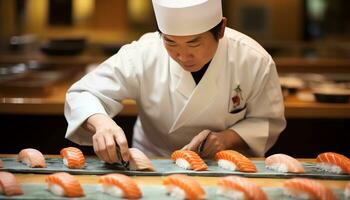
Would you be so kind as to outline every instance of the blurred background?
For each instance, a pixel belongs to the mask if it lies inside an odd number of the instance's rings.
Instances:
[[[62,147],[74,144],[64,139],[67,124],[63,115],[63,109],[65,93],[70,85],[107,58],[117,52],[122,45],[138,39],[143,33],[157,30],[155,18],[150,0],[0,0],[0,125],[1,129],[0,146],[0,153],[17,153],[23,148],[31,147],[39,149],[44,153],[57,154]],[[274,58],[279,74],[285,101],[288,125],[276,144],[268,153],[285,153],[297,157],[315,157],[319,152],[334,151],[350,156],[350,74],[350,0],[223,0],[224,16],[228,17],[228,26],[246,34],[259,42]],[[133,101],[124,101],[125,109],[115,120],[124,128],[130,140],[132,133],[132,127],[137,115],[137,107]],[[91,146],[82,149],[88,154],[93,152]]]

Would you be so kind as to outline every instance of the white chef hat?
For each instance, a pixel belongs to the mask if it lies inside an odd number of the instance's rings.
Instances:
[[[199,34],[207,31],[219,24],[223,17],[222,13],[222,9],[221,0],[152,0],[153,5],[156,18],[159,30],[165,34],[177,36],[182,36]]]

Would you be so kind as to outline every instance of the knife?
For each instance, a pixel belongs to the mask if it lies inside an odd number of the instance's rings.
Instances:
[[[121,167],[125,170],[129,170],[129,161],[124,161],[121,154],[119,146],[117,144],[117,159],[121,161],[119,164],[121,164]]]
[[[201,143],[198,147],[197,150],[198,153],[201,153],[204,149],[204,147],[208,138],[211,133],[212,132],[209,132],[206,137]]]

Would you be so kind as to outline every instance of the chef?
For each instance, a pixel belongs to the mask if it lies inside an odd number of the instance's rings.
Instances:
[[[245,35],[226,26],[226,19],[222,14],[221,0],[152,0],[159,31],[143,35],[140,39],[122,47],[119,52],[106,60],[95,69],[71,86],[66,95],[65,114],[68,124],[66,138],[81,145],[92,145],[97,156],[102,160],[109,163],[119,162],[118,153],[125,162],[129,160],[128,145],[123,129],[111,119],[123,109],[122,99],[132,99],[136,101],[139,111],[134,128],[132,145],[150,156],[169,156],[174,150],[183,149],[198,151],[202,157],[213,157],[219,150],[230,149],[238,150],[249,156],[262,156],[276,141],[281,131],[285,128],[284,107],[278,76],[275,65],[271,57],[257,42]]]

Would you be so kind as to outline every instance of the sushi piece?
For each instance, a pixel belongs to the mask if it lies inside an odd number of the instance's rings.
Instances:
[[[266,194],[261,188],[261,187],[250,181],[249,180],[249,179],[237,176],[227,176],[220,179],[219,179],[218,183],[218,187],[217,194],[226,197],[230,199],[241,200],[247,200],[245,199],[254,200],[266,200],[268,199]]]
[[[0,158],[0,168],[3,168],[3,162]]]
[[[236,151],[232,150],[224,150],[217,153],[216,152],[215,158],[218,162],[218,166],[224,169],[229,170],[235,171],[236,170],[244,172],[257,172],[257,169],[253,162],[248,158]]]
[[[327,200],[336,200],[337,198],[330,188],[327,187],[318,181],[306,178],[292,178],[292,179],[285,181],[283,184],[285,195],[300,199],[308,199]]]
[[[135,148],[131,148],[129,149],[130,157],[130,166],[129,166],[131,170],[138,170],[151,171],[155,171],[155,169],[152,163],[148,157],[142,152],[139,149]]]
[[[179,167],[186,169],[192,169],[196,171],[204,171],[208,169],[208,166],[196,152],[188,150],[177,150],[172,153],[171,158]]]
[[[206,194],[200,183],[193,179],[193,178],[183,174],[174,174],[169,176],[168,176],[163,179],[163,184],[168,192],[169,195],[178,198],[176,199],[181,199],[196,200],[205,199],[206,195]]]
[[[34,168],[44,168],[47,166],[43,154],[39,151],[35,149],[31,148],[27,148],[20,151],[17,157],[17,160],[25,164],[29,167]]]
[[[85,164],[85,158],[81,150],[77,148],[73,147],[66,147],[68,148],[63,148],[60,152],[60,154],[63,159],[63,164],[69,168],[76,169],[84,168]]]
[[[7,172],[0,172],[0,194],[2,194],[8,196],[22,195],[23,193],[23,192],[20,185],[18,183],[15,176],[11,173]]]
[[[316,159],[317,165],[315,166],[324,171],[325,171],[338,174],[344,173],[350,175],[350,159],[343,155],[337,153],[331,152],[326,152],[318,155]]]
[[[46,177],[45,181],[48,183],[48,190],[54,194],[54,195],[68,197],[81,197],[85,195],[83,190],[80,184],[78,179],[74,176],[68,173],[64,172],[59,172],[50,175]]]
[[[99,179],[99,183],[103,184],[102,185],[102,190],[103,192],[113,196],[120,197],[128,199],[137,199],[142,197],[142,193],[140,189],[136,183],[133,179],[125,175],[121,174],[109,174],[107,175],[101,176]]]
[[[346,198],[350,199],[350,181],[346,184],[344,192],[345,199]]]
[[[300,173],[304,173],[305,171],[303,166],[299,161],[292,157],[288,155],[284,154],[275,154],[266,158],[265,161],[266,168],[274,170],[280,172],[287,173],[285,172]]]

